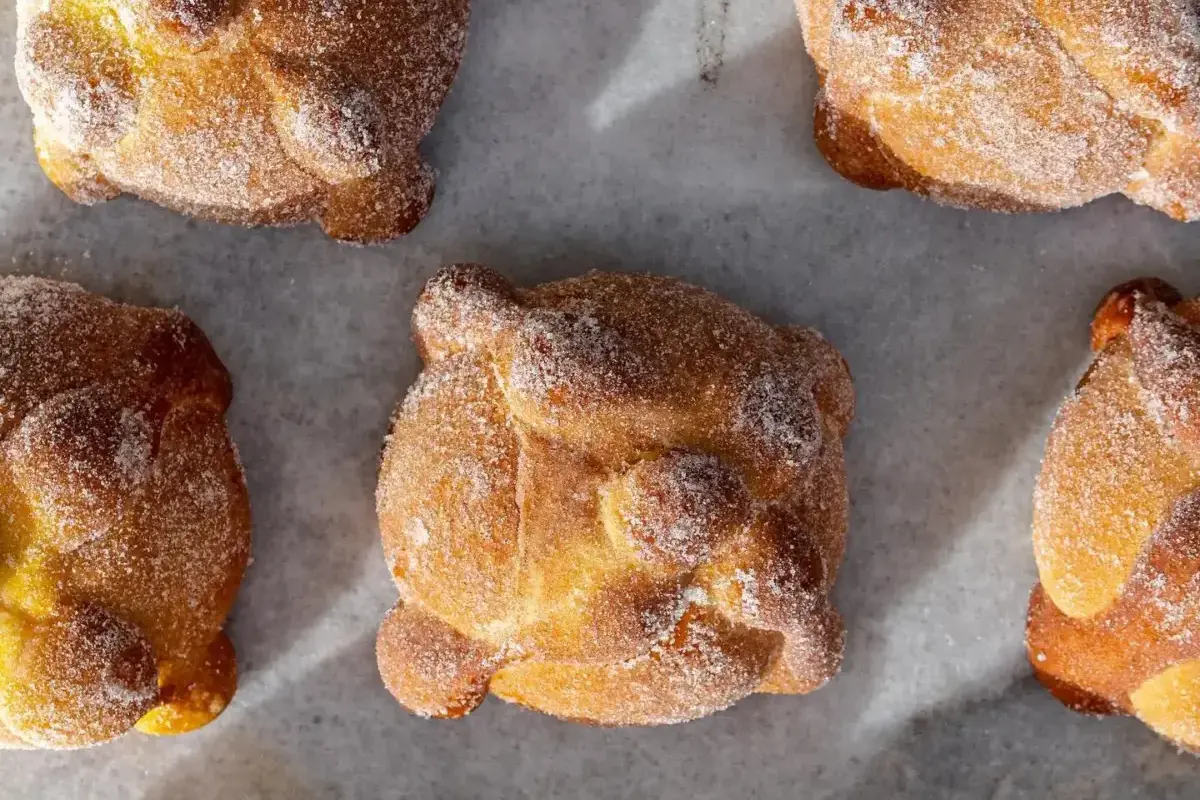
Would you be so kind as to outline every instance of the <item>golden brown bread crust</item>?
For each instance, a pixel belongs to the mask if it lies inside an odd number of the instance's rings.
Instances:
[[[417,145],[428,132],[457,69],[465,39],[469,0],[336,0],[18,0],[17,77],[33,113],[38,157],[48,177],[75,201],[91,204],[127,191],[181,212],[225,222],[252,225],[318,221],[332,237],[355,242],[385,241],[410,231],[426,213],[434,191],[434,173],[420,158]]]
[[[833,167],[852,182],[874,189],[904,188],[949,204],[1014,212],[1066,209],[1118,191],[1183,221],[1200,218],[1200,13],[1193,0],[1144,0],[1134,3],[1082,0],[797,0],[808,48],[821,77],[814,124],[817,145]]]
[[[1027,628],[1027,652],[1039,678],[1066,705],[1086,713],[1131,713],[1180,746],[1200,750],[1200,612],[1200,327],[1200,302],[1183,300],[1174,288],[1156,279],[1141,279],[1118,286],[1099,304],[1093,324],[1093,344],[1099,354],[1074,395],[1062,406],[1050,437],[1034,500],[1034,543],[1041,581],[1031,596]]]
[[[848,510],[841,440],[853,415],[853,392],[847,367],[837,351],[811,329],[772,327],[718,297],[673,279],[604,273],[518,290],[485,266],[458,264],[430,279],[413,314],[415,337],[427,367],[396,413],[384,452],[377,498],[384,550],[402,599],[379,630],[379,668],[389,689],[410,711],[429,717],[459,717],[472,711],[488,693],[561,717],[605,726],[684,722],[724,708],[752,692],[805,693],[825,684],[839,668],[845,630],[828,597],[843,554]]]
[[[231,397],[230,378],[201,331],[180,312],[120,305],[69,284],[27,277],[0,277],[0,520],[0,746],[64,748],[96,745],[137,727],[148,733],[179,733],[210,722],[227,705],[236,684],[233,650],[221,631],[249,556],[250,518],[245,482],[223,419]]]

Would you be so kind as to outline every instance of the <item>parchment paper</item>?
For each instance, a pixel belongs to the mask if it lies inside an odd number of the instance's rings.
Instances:
[[[354,249],[331,242],[316,229],[249,230],[199,223],[129,198],[90,209],[73,205],[47,182],[34,162],[28,118],[12,77],[13,3],[0,7],[0,261],[4,270],[67,278],[126,301],[180,306],[206,330],[236,380],[231,426],[245,461],[255,516],[255,556],[231,624],[243,678],[235,703],[217,723],[185,738],[157,739],[136,735],[88,752],[0,754],[0,796],[7,798],[841,798],[1196,797],[1200,792],[1200,760],[1178,753],[1133,720],[1093,720],[1067,711],[1034,684],[1021,647],[1026,598],[1035,576],[1029,543],[1030,495],[1052,412],[1086,365],[1088,314],[1108,287],[1138,274],[1156,274],[1196,294],[1200,232],[1118,198],[1059,215],[1010,217],[945,209],[901,193],[877,194],[851,186],[828,169],[810,141],[814,77],[789,0],[475,0],[466,61],[425,153],[441,171],[437,201],[418,231],[386,248]],[[601,267],[671,273],[717,291],[773,321],[816,325],[842,350],[855,373],[860,408],[847,451],[853,507],[850,545],[835,597],[850,629],[844,673],[809,698],[754,696],[724,713],[685,726],[610,731],[567,724],[491,700],[464,721],[438,723],[412,718],[390,699],[376,675],[373,648],[377,622],[396,597],[380,554],[373,505],[377,458],[391,408],[418,372],[408,319],[417,291],[438,266],[457,260],[483,260],[519,282],[538,282]]]

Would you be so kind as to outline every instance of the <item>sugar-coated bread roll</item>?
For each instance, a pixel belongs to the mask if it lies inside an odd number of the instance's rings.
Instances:
[[[33,112],[38,157],[48,177],[75,201],[90,204],[126,191],[187,214],[238,224],[287,224],[316,220],[335,238],[358,242],[384,241],[410,231],[426,213],[434,191],[434,174],[417,153],[457,70],[465,38],[469,0],[17,0],[18,30],[16,65],[19,85]]]
[[[1034,499],[1033,542],[1041,581],[1031,596],[1027,629],[1028,656],[1041,681],[1063,702],[1078,710],[1099,714],[1131,713],[1181,747],[1200,751],[1200,329],[1200,301],[1183,299],[1175,289],[1156,279],[1141,279],[1113,289],[1098,308],[1092,327],[1092,343],[1098,355],[1074,394],[1062,405],[1049,440]]]
[[[1200,218],[1200,7],[1190,0],[797,0],[808,48],[818,68],[822,85],[816,102],[815,133],[819,147],[832,166],[846,178],[870,188],[905,188],[950,204],[1016,212],[1067,208],[1119,192],[1183,221]]]
[[[223,419],[232,394],[229,376],[201,331],[180,312],[120,305],[69,284],[33,278],[0,277],[0,560],[0,748],[72,748],[99,744],[135,728],[150,734],[182,733],[208,723],[224,710],[236,687],[235,653],[222,628],[246,567],[250,541],[249,505],[243,475]]]
[[[650,725],[687,721],[721,710],[752,692],[805,693],[824,685],[839,669],[845,631],[828,595],[843,555],[848,505],[841,445],[855,404],[848,368],[836,350],[812,329],[771,326],[711,293],[670,278],[601,273],[520,290],[482,265],[458,265],[439,272],[426,286],[412,320],[426,369],[396,413],[384,452],[377,498],[385,554],[401,597],[378,633],[379,667],[388,688],[405,707],[427,717],[459,717],[472,711],[488,693],[562,718],[605,725]]]

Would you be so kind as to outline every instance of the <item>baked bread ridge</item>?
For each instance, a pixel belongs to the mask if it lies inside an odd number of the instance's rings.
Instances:
[[[250,520],[245,480],[223,418],[232,396],[229,376],[201,330],[179,311],[120,305],[72,284],[32,277],[0,277],[0,584],[0,747],[71,749],[99,744],[134,729],[153,734],[180,733],[202,726],[222,712],[237,686],[234,651],[222,629],[249,558]]]
[[[128,192],[180,212],[222,222],[249,225],[283,225],[317,220],[333,238],[360,243],[386,241],[408,232],[422,219],[432,200],[436,175],[417,153],[455,76],[465,42],[469,0],[423,0],[419,2],[352,0],[17,0],[18,24],[16,70],[19,86],[33,113],[37,156],[48,177],[75,201],[90,204]]]
[[[1176,289],[1156,279],[1141,279],[1116,287],[1100,304],[1092,324],[1092,343],[1098,355],[1074,394],[1062,405],[1051,433],[1034,497],[1033,539],[1040,580],[1030,598],[1026,643],[1030,661],[1041,682],[1068,707],[1093,714],[1133,714],[1179,747],[1200,751],[1200,531],[1200,379],[1200,300],[1184,300]]]
[[[853,391],[847,366],[835,349],[809,328],[773,327],[711,293],[671,278],[600,272],[521,290],[487,267],[460,263],[430,279],[413,313],[414,334],[426,368],[397,410],[383,452],[377,502],[384,552],[401,597],[384,621],[378,639],[379,669],[388,688],[407,709],[423,716],[450,718],[469,714],[488,694],[566,719],[602,725],[651,725],[686,721],[723,709],[752,692],[807,693],[837,673],[843,651],[844,627],[828,596],[844,551],[848,508],[841,441],[853,415]]]
[[[813,126],[818,146],[833,168],[851,181],[875,189],[904,188],[950,205],[1013,212],[1057,210],[1075,206],[1118,192],[1184,222],[1200,218],[1200,9],[1190,0],[1142,0],[1133,4],[1092,0],[797,0],[806,44],[821,77]]]

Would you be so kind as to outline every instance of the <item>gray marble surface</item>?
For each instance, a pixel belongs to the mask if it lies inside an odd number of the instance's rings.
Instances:
[[[859,191],[830,172],[811,143],[810,109],[815,80],[788,0],[475,0],[466,62],[425,152],[442,174],[433,211],[414,234],[385,248],[353,249],[332,243],[316,229],[248,230],[198,223],[128,198],[90,209],[72,205],[43,178],[33,158],[27,116],[11,75],[13,3],[0,6],[0,253],[4,270],[67,278],[126,301],[180,306],[205,328],[236,379],[231,427],[244,455],[255,513],[255,557],[231,623],[244,677],[235,703],[216,725],[181,739],[128,738],[90,752],[0,754],[0,798],[704,798],[1195,797],[1200,791],[1200,760],[1178,753],[1132,720],[1092,720],[1068,712],[1034,685],[1021,648],[1025,600],[1034,575],[1028,531],[1031,487],[1053,410],[1086,364],[1088,313],[1107,287],[1140,273],[1154,273],[1196,293],[1200,232],[1117,198],[1052,216],[1009,217],[944,209],[904,194]],[[844,673],[809,698],[752,697],[728,711],[683,727],[608,731],[562,723],[491,700],[462,722],[428,723],[405,714],[382,689],[372,659],[375,628],[394,597],[378,544],[372,498],[377,454],[391,407],[419,370],[407,318],[421,283],[445,262],[481,260],[526,283],[598,267],[671,273],[711,288],[774,321],[814,324],[851,362],[861,402],[847,450],[853,506],[851,541],[835,597],[850,628]]]

